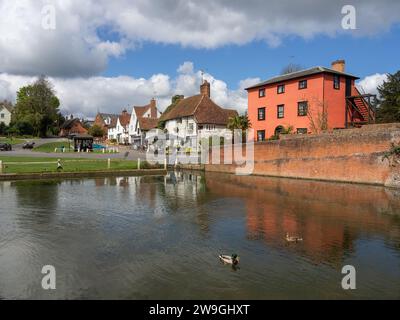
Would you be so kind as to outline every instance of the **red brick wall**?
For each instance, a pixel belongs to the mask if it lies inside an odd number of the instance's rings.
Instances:
[[[400,187],[400,165],[393,167],[389,165],[388,161],[383,159],[384,153],[390,150],[392,142],[400,143],[400,123],[391,125],[376,125],[366,126],[361,129],[341,130],[326,134],[302,136],[289,136],[279,141],[256,143],[254,147],[254,169],[253,174],[258,175],[337,181],[375,184]],[[205,165],[206,171],[228,172],[235,173],[236,165],[212,164]],[[221,163],[223,163],[223,148],[221,154]]]

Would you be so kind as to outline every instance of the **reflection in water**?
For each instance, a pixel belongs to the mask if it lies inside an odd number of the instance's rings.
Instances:
[[[171,172],[166,176],[116,177],[74,180],[0,183],[0,298],[69,298],[176,299],[185,298],[210,299],[320,298],[400,298],[400,199],[398,191],[375,187],[256,177],[245,177],[213,173]],[[47,293],[40,288],[40,270],[44,264],[53,264],[57,270],[57,292]],[[341,267],[346,264],[355,265],[357,272],[357,290],[349,292],[341,289]],[[241,256],[240,268],[233,270],[219,263],[218,255],[236,252]],[[305,240],[299,243],[287,243],[285,237],[286,232],[300,236]]]

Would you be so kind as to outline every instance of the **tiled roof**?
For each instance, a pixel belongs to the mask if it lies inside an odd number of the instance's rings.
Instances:
[[[132,115],[126,112],[123,112],[119,117],[119,118],[121,125],[125,127],[125,126],[129,125],[130,120],[131,116]]]
[[[157,128],[158,123],[159,119],[157,118],[152,118],[140,117],[138,118],[140,129],[143,131],[149,131],[149,130]]]
[[[149,109],[150,111],[150,117],[153,118],[157,118],[158,109],[157,111],[155,100],[154,102],[144,106],[134,106],[134,109],[137,117],[139,118],[143,116]]]
[[[72,128],[73,125],[78,122],[79,123],[81,123],[79,119],[77,118],[73,119],[66,120],[61,126],[61,129],[68,129]]]
[[[262,82],[247,88],[245,89],[247,90],[259,87],[266,85],[271,84],[282,82],[289,80],[303,77],[321,73],[329,73],[341,75],[349,77],[356,79],[360,79],[359,78],[351,74],[337,71],[329,68],[318,66],[312,68],[294,72],[287,74],[274,77]]]
[[[110,128],[115,128],[117,124],[118,118],[118,116],[114,117],[111,118],[111,122],[109,126],[107,127]]]
[[[4,108],[5,109],[11,113],[12,113],[12,110],[13,108],[5,104],[0,104],[0,110]]]
[[[206,95],[196,95],[179,101],[176,105],[172,107],[163,115],[161,119],[163,121],[176,119],[184,117],[194,116],[198,124],[215,124],[226,125],[230,117],[237,114],[236,110],[224,109],[216,104]]]
[[[119,116],[116,114],[100,113],[99,114],[103,119],[104,120],[107,118],[116,118]]]

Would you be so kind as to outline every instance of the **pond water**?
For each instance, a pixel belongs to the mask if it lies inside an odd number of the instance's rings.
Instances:
[[[0,299],[195,299],[319,299],[400,298],[400,197],[398,191],[378,187],[255,177],[243,177],[212,173],[171,173],[164,177],[129,177],[50,181],[14,182],[0,182]],[[41,270],[44,265],[53,265],[56,269],[57,290],[46,291],[41,288],[42,277]],[[343,276],[341,272],[344,265],[353,265],[356,269],[356,290],[342,290],[341,283]],[[235,269],[219,262],[219,253],[229,254],[236,253],[240,256],[240,268]],[[286,243],[285,233],[301,236],[304,240],[298,243]]]

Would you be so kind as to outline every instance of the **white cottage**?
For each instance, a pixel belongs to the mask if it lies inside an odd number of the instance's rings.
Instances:
[[[161,113],[157,108],[155,99],[152,99],[148,105],[142,106],[134,106],[131,115],[129,125],[129,143],[135,146],[140,146],[144,145],[145,141],[146,133],[151,130],[156,128],[160,117]]]
[[[127,111],[128,110],[123,110],[121,114],[115,119],[111,119],[111,123],[108,127],[108,139],[111,140],[115,139],[120,144],[128,144],[129,142],[129,123],[131,116]]]
[[[9,126],[11,121],[11,109],[8,105],[4,104],[0,104],[0,123],[4,123],[7,126]]]
[[[216,135],[220,136],[224,136],[229,133],[227,126],[230,117],[238,115],[237,111],[230,109],[224,109],[211,100],[210,83],[206,81],[200,86],[200,94],[191,97],[179,99],[175,104],[171,105],[159,119],[165,123],[165,132],[170,135],[176,137],[185,142],[185,145],[193,149],[197,149],[199,143],[201,138],[205,138]]]

